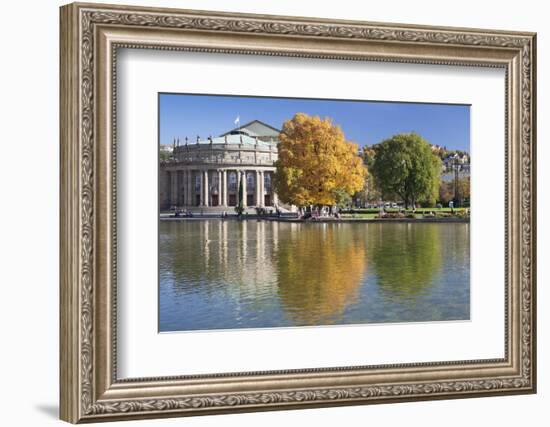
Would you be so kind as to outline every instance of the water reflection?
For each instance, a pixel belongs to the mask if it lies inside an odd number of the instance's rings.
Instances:
[[[403,303],[409,302],[413,303],[420,298],[429,294],[434,284],[434,278],[441,273],[442,256],[441,249],[440,225],[427,227],[423,224],[400,223],[385,228],[379,227],[378,233],[373,233],[369,242],[370,254],[377,276],[377,281],[381,294],[386,298],[392,300],[399,300]]]
[[[339,225],[319,224],[307,224],[307,228],[299,224],[287,235],[283,235],[279,243],[279,248],[275,255],[278,275],[278,290],[283,306],[295,325],[305,325],[330,324],[337,323],[347,305],[357,302],[359,289],[367,264],[365,243],[357,235],[353,235],[353,230],[349,227]]]
[[[192,220],[175,222],[161,222],[159,248],[160,294],[160,331],[295,326],[336,324],[464,319],[469,318],[469,224],[368,224],[364,223],[308,224],[251,221]]]

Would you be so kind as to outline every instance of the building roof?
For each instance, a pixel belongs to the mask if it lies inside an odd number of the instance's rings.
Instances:
[[[187,140],[187,144],[181,143],[179,138],[174,139],[174,146],[179,147],[187,145],[191,147],[198,145],[203,145],[238,144],[268,146],[273,146],[277,144],[280,131],[269,125],[258,120],[254,120],[242,126],[231,130],[217,137],[212,137],[196,140]],[[171,148],[164,148],[161,144],[161,150],[171,151],[172,147],[166,146]]]
[[[254,120],[239,127],[233,129],[219,136],[223,137],[226,135],[230,135],[237,132],[243,132],[253,137],[255,136],[260,137],[271,137],[276,138],[280,135],[280,130],[273,127],[259,120]]]

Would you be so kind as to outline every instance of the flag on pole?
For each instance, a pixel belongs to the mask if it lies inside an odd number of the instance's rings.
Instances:
[[[240,124],[240,116],[238,115],[234,121],[234,123],[235,125]]]

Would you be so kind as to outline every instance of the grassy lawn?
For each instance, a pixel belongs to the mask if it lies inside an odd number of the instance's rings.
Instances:
[[[411,218],[413,214],[415,219],[432,218],[435,216],[430,213],[434,213],[436,218],[449,217],[470,217],[466,212],[467,208],[458,208],[454,209],[454,215],[450,208],[417,208],[414,214],[412,210],[402,211],[403,215],[399,217]],[[374,219],[379,217],[380,209],[353,209],[352,212],[344,212],[341,217],[343,218]],[[389,214],[394,213],[398,213],[400,209],[395,209],[389,208],[384,211]],[[387,216],[391,218],[391,215]]]
[[[451,213],[452,212],[451,208],[417,208],[415,213],[421,214],[429,212]],[[380,209],[357,208],[352,210],[356,215],[371,214],[379,214]],[[385,212],[391,213],[399,212],[399,208],[386,208]],[[465,210],[469,208],[455,208],[453,212],[460,212]],[[404,213],[412,213],[411,209],[404,211]],[[345,214],[352,214],[349,212],[345,212]]]
[[[433,212],[450,213],[452,212],[451,208],[417,208],[416,211],[418,213]],[[456,208],[455,207],[454,212],[461,212],[466,210],[470,208]]]

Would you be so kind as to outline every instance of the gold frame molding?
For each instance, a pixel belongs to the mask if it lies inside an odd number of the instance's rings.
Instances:
[[[528,393],[536,392],[536,258],[535,83],[536,35],[532,33],[347,21],[77,3],[61,7],[60,137],[61,141],[60,262],[60,417],[71,423],[220,413]],[[506,70],[506,129],[505,278],[505,357],[501,359],[394,365],[347,367],[119,380],[116,374],[116,104],[116,53],[118,48],[154,49],[306,57],[349,60],[499,67]]]

